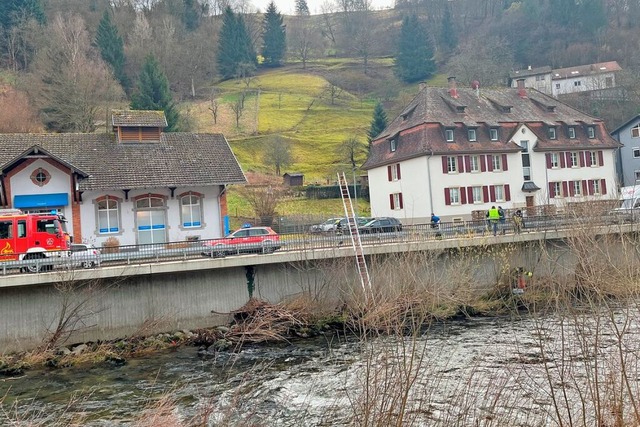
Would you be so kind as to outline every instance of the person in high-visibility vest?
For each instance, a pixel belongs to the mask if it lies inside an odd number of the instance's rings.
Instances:
[[[493,206],[489,209],[488,213],[488,217],[491,227],[493,231],[493,235],[495,236],[497,235],[498,225],[500,218],[499,210],[494,206]]]

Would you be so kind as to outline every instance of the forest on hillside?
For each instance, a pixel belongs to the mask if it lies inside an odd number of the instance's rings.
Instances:
[[[284,16],[272,4],[267,11],[259,11],[247,0],[3,0],[0,4],[0,76],[5,83],[0,108],[0,132],[32,132],[39,122],[50,131],[93,131],[97,120],[104,120],[104,105],[129,105],[136,108],[170,109],[180,102],[211,97],[220,81],[231,79],[247,79],[264,69],[292,66],[313,74],[312,62],[329,58],[351,58],[362,79],[335,81],[335,86],[350,91],[355,83],[372,98],[389,100],[397,93],[396,82],[414,82],[438,74],[455,75],[462,85],[478,79],[482,86],[504,86],[510,70],[549,65],[554,68],[616,60],[624,68],[618,81],[626,88],[627,97],[611,106],[582,100],[581,109],[608,119],[610,129],[637,111],[639,96],[636,89],[640,70],[640,0],[397,0],[393,10],[374,11],[369,0],[324,0],[320,14],[310,15],[307,0],[296,0],[296,15]],[[390,58],[394,63],[394,74],[377,80],[370,63],[373,58]],[[188,130],[189,123],[176,117],[174,130]],[[331,81],[331,71],[322,76]]]

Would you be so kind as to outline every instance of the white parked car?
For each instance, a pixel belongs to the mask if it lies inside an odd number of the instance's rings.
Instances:
[[[80,267],[85,268],[90,268],[100,266],[100,250],[92,245],[90,244],[84,244],[72,243],[70,246],[70,250],[69,263],[71,268],[76,268]]]

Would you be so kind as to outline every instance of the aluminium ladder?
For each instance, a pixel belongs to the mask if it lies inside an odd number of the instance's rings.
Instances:
[[[371,294],[371,282],[365,257],[364,258],[363,250],[354,210],[349,192],[348,184],[344,172],[342,173],[338,173],[338,182],[340,187],[343,205],[352,244],[356,257],[356,262],[362,287],[366,298]]]

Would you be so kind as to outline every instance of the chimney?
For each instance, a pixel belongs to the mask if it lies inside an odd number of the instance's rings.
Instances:
[[[472,89],[476,90],[475,91],[476,97],[480,98],[480,83],[478,80],[474,80],[471,84]]]
[[[419,91],[421,91],[426,88],[426,84],[427,85],[425,81],[421,81],[420,83],[419,81]]]
[[[517,82],[518,94],[521,98],[525,98],[527,97],[527,93],[525,87],[525,79],[518,79]]]
[[[530,64],[528,67],[529,72],[530,71],[532,70],[532,66]]]
[[[452,98],[458,98],[458,96],[456,84],[456,80],[454,76],[450,76],[449,78],[448,76],[449,89],[449,93]]]

